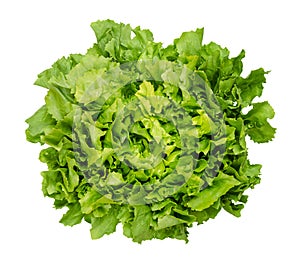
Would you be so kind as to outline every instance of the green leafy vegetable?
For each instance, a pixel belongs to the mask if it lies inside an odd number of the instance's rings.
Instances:
[[[28,125],[26,136],[28,141],[48,146],[40,152],[40,161],[47,164],[48,169],[42,172],[43,181],[42,188],[44,195],[54,199],[55,208],[69,208],[60,222],[69,227],[78,224],[83,220],[91,224],[91,237],[95,239],[114,232],[120,222],[123,226],[124,235],[139,243],[145,240],[172,238],[188,241],[188,229],[195,222],[201,224],[211,218],[215,218],[222,208],[238,217],[248,197],[243,193],[260,182],[261,165],[249,163],[246,136],[260,144],[274,139],[275,129],[267,122],[274,117],[274,111],[267,101],[253,103],[254,99],[261,96],[267,72],[261,68],[253,71],[245,78],[241,77],[245,50],[232,59],[228,50],[215,43],[203,44],[203,28],[184,33],[166,48],[154,41],[151,31],[105,20],[92,23],[97,41],[85,54],[73,54],[57,61],[48,69],[39,74],[35,84],[48,89],[44,105],[26,121]],[[245,108],[251,108],[247,113],[243,114]]]

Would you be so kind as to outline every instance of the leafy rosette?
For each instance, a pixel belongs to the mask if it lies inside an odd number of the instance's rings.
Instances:
[[[253,187],[260,182],[261,165],[249,163],[246,136],[255,142],[262,143],[273,140],[275,129],[268,122],[275,114],[268,101],[253,103],[254,98],[261,96],[267,72],[261,68],[253,71],[245,78],[241,77],[245,51],[241,52],[237,57],[230,58],[228,50],[214,43],[202,44],[203,29],[184,33],[169,46],[163,47],[161,43],[154,42],[152,32],[107,20],[91,23],[98,41],[83,55],[75,54],[59,59],[50,68],[39,74],[35,84],[48,89],[44,105],[26,121],[29,125],[26,134],[28,141],[48,145],[40,152],[40,160],[47,164],[48,170],[42,172],[42,188],[44,195],[53,198],[55,208],[69,208],[60,221],[65,225],[73,226],[84,220],[91,224],[91,237],[96,239],[115,231],[117,224],[122,223],[124,235],[139,243],[154,238],[163,239],[169,237],[188,241],[188,229],[195,222],[200,224],[217,215],[222,208],[238,217],[247,200],[246,190]]]

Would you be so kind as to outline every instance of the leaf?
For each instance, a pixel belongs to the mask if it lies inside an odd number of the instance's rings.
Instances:
[[[257,142],[258,143],[263,143],[271,141],[274,137],[276,129],[272,127],[269,123],[267,123],[251,128],[247,129],[247,133],[253,141]]]
[[[196,222],[199,224],[201,224],[210,219],[214,219],[217,215],[221,209],[220,202],[218,201],[216,201],[213,205],[201,211],[194,211],[190,213],[196,217]]]
[[[181,219],[175,217],[171,215],[167,215],[161,218],[158,218],[158,225],[156,229],[157,230],[165,228],[174,226],[176,225],[185,223],[185,221]]]
[[[88,214],[90,213],[99,207],[104,204],[113,204],[114,202],[114,201],[104,196],[103,196],[99,193],[93,188],[90,188],[81,200],[79,200],[80,206],[81,204],[81,209],[84,214]]]
[[[187,205],[194,210],[198,211],[202,211],[210,206],[229,190],[233,187],[240,184],[240,182],[233,177],[220,172],[218,176],[214,179],[212,186],[210,186],[201,191],[197,196],[188,201]]]
[[[98,218],[92,217],[91,223],[92,227],[90,231],[92,240],[93,239],[98,239],[105,235],[106,234],[110,234],[114,232],[115,232],[117,224],[119,223],[119,221],[117,217],[118,216],[119,208],[115,207],[113,207],[109,210],[108,214],[102,217]]]
[[[247,127],[246,132],[250,137],[253,141],[260,143],[267,142],[273,139],[276,129],[274,128],[268,123],[268,119],[272,119],[274,117],[275,113],[273,109],[269,103],[265,101],[265,102],[258,103],[254,103],[253,106],[252,110],[251,110],[243,117],[248,124]]]
[[[29,126],[26,130],[26,139],[31,142],[35,143],[38,142],[43,143],[41,137],[41,136],[45,134],[46,131],[51,130],[51,128],[55,126],[56,122],[51,116],[48,112],[47,107],[44,105],[32,116],[25,121],[29,124]]]
[[[67,226],[73,226],[80,223],[82,221],[83,215],[81,211],[81,207],[79,203],[74,203],[76,204],[71,205],[68,211],[65,213],[60,221],[60,223],[61,223]]]
[[[110,56],[116,60],[121,61],[133,61],[137,59],[141,56],[148,44],[153,41],[152,33],[148,30],[141,30],[139,26],[134,29],[129,26],[122,23],[118,24],[111,20],[104,20],[95,22],[91,25],[96,35],[99,53],[105,57]],[[130,37],[133,32],[135,36],[132,38]]]
[[[253,109],[248,112],[243,118],[252,122],[258,121],[265,122],[268,120],[266,119],[271,119],[274,117],[275,113],[273,109],[270,104],[266,101],[259,103],[254,103],[253,105]]]
[[[62,120],[72,109],[72,105],[68,98],[66,94],[57,88],[51,88],[48,93],[45,99],[47,106],[48,112],[57,120]]]
[[[251,72],[247,78],[245,78],[239,77],[236,82],[237,86],[240,91],[240,96],[242,100],[242,105],[245,107],[251,104],[252,100],[256,97],[260,97],[262,95],[263,85],[266,81],[265,74],[269,73],[260,67],[259,69],[251,71]]]
[[[65,79],[65,75],[69,73],[73,67],[79,63],[81,61],[82,55],[78,54],[72,54],[74,55],[71,55],[67,58],[63,57],[55,62],[50,69],[48,69],[39,74],[37,79],[34,84],[43,87],[50,89],[49,88],[53,87],[53,84],[52,86],[51,81],[55,80],[57,82],[62,81]]]
[[[204,29],[203,28],[199,29],[198,29],[194,32],[187,32],[183,33],[179,39],[174,40],[174,44],[176,47],[179,54],[182,55],[186,56],[193,55],[199,55],[202,46],[202,42]]]
[[[135,206],[134,215],[134,219],[132,223],[132,236],[134,241],[140,243],[141,243],[141,241],[153,238],[153,232],[150,228],[150,225],[152,220],[152,216],[150,208],[147,206],[143,206],[139,205],[141,206]]]

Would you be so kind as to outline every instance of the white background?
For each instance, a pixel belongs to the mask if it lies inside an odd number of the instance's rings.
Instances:
[[[299,210],[300,206],[299,139],[299,75],[300,69],[299,12],[295,1],[288,0],[282,1],[222,1],[162,1],[110,1],[56,1],[12,0],[1,2],[0,7],[0,99],[1,178],[0,185],[0,242],[0,261],[5,263],[16,262],[167,262],[283,262],[300,262],[300,221]],[[81,224],[72,228],[65,227],[58,223],[62,212],[52,209],[52,200],[44,198],[41,191],[41,180],[40,171],[46,168],[38,161],[39,146],[26,142],[24,131],[26,127],[24,120],[43,104],[45,90],[32,84],[38,73],[47,68],[61,56],[85,51],[96,40],[89,24],[95,20],[107,18],[148,29],[154,33],[155,40],[168,44],[183,32],[205,27],[204,43],[214,41],[230,49],[234,57],[242,49],[246,50],[244,66],[245,77],[251,69],[262,67],[272,71],[267,77],[263,98],[268,100],[274,107],[277,114],[272,124],[278,128],[275,141],[264,145],[249,144],[251,162],[263,164],[261,184],[249,192],[249,200],[239,219],[223,212],[216,219],[190,229],[189,244],[175,240],[152,240],[139,245],[124,237],[119,227],[117,232],[96,241],[90,240],[88,224]]]

